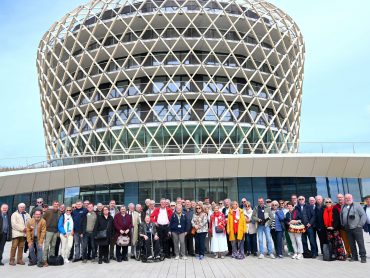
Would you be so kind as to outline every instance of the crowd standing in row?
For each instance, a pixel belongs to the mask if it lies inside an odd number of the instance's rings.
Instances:
[[[113,199],[106,207],[100,203],[95,206],[88,201],[78,201],[69,208],[54,201],[50,210],[40,197],[29,215],[24,204],[20,203],[17,210],[10,216],[7,204],[1,205],[0,229],[0,266],[2,263],[5,243],[11,240],[10,265],[25,265],[23,253],[29,252],[29,266],[47,267],[51,260],[60,254],[64,263],[81,261],[85,263],[89,260],[100,263],[108,263],[113,259],[118,262],[127,261],[129,246],[131,257],[138,257],[136,253],[142,251],[141,257],[147,260],[160,260],[166,258],[185,259],[189,256],[196,256],[199,260],[203,259],[206,253],[212,253],[215,258],[222,258],[226,255],[236,259],[242,259],[251,255],[263,259],[266,255],[271,258],[284,258],[286,243],[288,254],[292,259],[315,258],[319,255],[319,246],[322,254],[331,256],[327,260],[344,260],[359,261],[359,255],[362,263],[366,263],[366,252],[364,243],[363,230],[370,233],[370,196],[365,198],[365,207],[354,203],[351,194],[338,194],[336,205],[329,197],[324,200],[322,196],[310,197],[307,204],[304,196],[292,195],[290,201],[273,201],[259,198],[257,206],[253,209],[247,199],[243,198],[240,205],[235,201],[228,199],[215,203],[207,199],[198,202],[177,198],[176,203],[162,198],[157,208],[153,200],[146,199],[144,206],[131,204],[118,207]]]

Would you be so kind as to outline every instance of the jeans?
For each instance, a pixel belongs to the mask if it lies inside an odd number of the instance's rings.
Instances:
[[[79,233],[73,235],[74,243],[74,259],[79,260],[81,257],[81,251],[82,239]]]
[[[57,233],[51,232],[46,232],[46,235],[44,243],[44,253],[43,251],[44,257],[44,261],[48,261],[47,260],[49,256],[55,256],[55,247],[58,235]]]
[[[157,230],[158,235],[160,242],[160,246],[162,251],[166,256],[170,256],[169,243],[169,234],[168,236],[169,230],[169,225],[158,225]]]
[[[32,244],[29,248],[30,262],[34,264],[38,263],[42,263],[43,261],[43,246],[36,243],[37,242],[37,238],[35,236],[34,240],[36,244],[34,244]],[[37,258],[36,256],[36,252],[37,250]],[[36,249],[35,251],[35,246],[36,245]]]
[[[281,231],[271,230],[271,233],[274,245],[275,251],[277,256],[282,256],[283,250],[283,231]]]
[[[307,228],[305,233],[302,235],[302,239],[303,249],[305,253],[308,252],[309,252],[307,238],[309,239],[311,250],[312,255],[314,256],[318,256],[317,246],[315,234],[314,230],[312,227],[308,227],[310,228]]]
[[[89,254],[88,253],[88,248],[90,242],[91,250],[91,258],[94,260],[96,258],[95,243],[94,234],[91,232],[87,232],[83,235],[82,242],[82,256],[83,260],[87,260]]]
[[[172,235],[173,242],[174,246],[174,250],[175,256],[185,256],[185,233],[180,233],[180,234],[173,232]],[[180,250],[179,248],[180,245]]]
[[[195,240],[198,247],[198,250],[199,256],[204,256],[205,252],[205,240],[207,233],[208,232],[203,232],[201,233],[197,233],[195,237]]]
[[[363,232],[362,228],[356,228],[354,229],[346,229],[350,246],[352,253],[353,258],[358,258],[357,248],[356,243],[357,243],[359,250],[359,254],[361,258],[366,258],[366,251],[364,241]]]
[[[264,253],[263,234],[265,234],[265,236],[267,243],[268,254],[272,254],[273,252],[272,242],[270,228],[269,226],[259,225],[257,229],[258,238],[258,242],[259,246],[260,254],[262,254]]]
[[[243,236],[242,240],[237,240],[237,233],[235,236],[235,240],[231,241],[230,240],[232,247],[232,256],[235,256],[238,252],[239,250],[240,254],[244,254],[244,240],[245,240]]]
[[[0,236],[0,263],[2,260],[3,256],[4,248],[7,238],[7,234],[3,233]]]
[[[295,255],[296,254],[302,254],[303,252],[302,238],[302,234],[298,233],[290,233],[289,231],[289,236],[291,240]]]
[[[258,252],[257,247],[257,234],[252,234],[246,233],[245,237],[247,244],[247,252],[251,254],[254,254]]]
[[[193,244],[194,239],[194,235],[191,234],[191,231],[189,231],[185,237],[185,241],[186,251],[188,255],[194,255],[194,242]]]

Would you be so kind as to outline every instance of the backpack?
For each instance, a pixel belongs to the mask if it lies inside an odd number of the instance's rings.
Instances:
[[[59,255],[60,256],[50,256],[47,261],[48,263],[48,265],[53,266],[59,266],[64,265],[64,261],[63,257]]]

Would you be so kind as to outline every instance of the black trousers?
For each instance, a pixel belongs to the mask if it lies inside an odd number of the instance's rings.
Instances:
[[[160,252],[160,244],[159,239],[155,241],[153,236],[152,239],[148,238],[147,240],[142,239],[144,240],[144,254],[147,259],[149,256],[153,256],[155,257],[159,256]],[[155,254],[152,254],[151,248],[151,244],[153,243],[153,253]]]
[[[110,243],[109,254],[110,252],[110,259],[114,259],[114,248],[116,244],[116,240],[115,242],[114,238],[111,238]]]
[[[0,263],[2,260],[3,256],[4,248],[7,238],[7,234],[3,233],[1,233],[0,238]]]
[[[194,235],[191,234],[191,231],[188,231],[187,235],[185,237],[185,244],[186,252],[189,256],[193,256],[194,254],[194,242],[193,244]]]
[[[169,225],[158,225],[157,230],[158,235],[160,242],[160,246],[161,250],[165,256],[170,256],[169,241],[169,234],[168,236],[169,230]]]
[[[358,255],[356,243],[357,243],[359,251],[359,254],[361,258],[366,258],[366,251],[364,241],[363,233],[363,229],[361,228],[356,228],[354,229],[346,229],[347,234],[352,253],[352,255],[354,258],[358,258]]]
[[[116,255],[117,261],[121,261],[122,259],[126,259],[128,258],[127,254],[128,256],[128,246],[120,246],[116,245]]]
[[[99,245],[99,259],[103,259],[103,258],[107,260],[108,258],[109,260],[109,245]]]
[[[228,251],[228,255],[231,255],[232,253],[232,247],[231,243],[229,239],[229,234],[227,234],[227,241]]]
[[[61,241],[60,236],[58,236],[56,241],[55,250],[55,255],[57,256],[59,255],[59,251],[61,243]]]
[[[320,242],[320,246],[321,254],[323,254],[323,244],[324,244],[328,243],[326,230],[324,229],[315,229],[315,231],[318,237]]]

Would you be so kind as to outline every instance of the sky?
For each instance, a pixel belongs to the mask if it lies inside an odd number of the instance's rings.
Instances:
[[[370,142],[370,38],[368,28],[370,24],[370,17],[367,12],[370,8],[370,0],[358,0],[351,2],[352,8],[348,4],[348,0],[269,0],[290,15],[296,22],[302,31],[306,45],[306,56],[300,136],[302,144],[306,142]],[[36,66],[36,54],[39,42],[44,34],[53,23],[78,6],[86,2],[78,0],[0,0],[0,166],[22,165],[46,160],[46,156]]]

